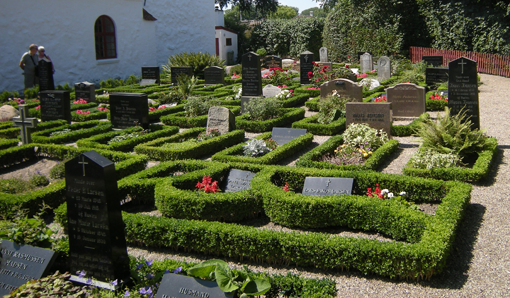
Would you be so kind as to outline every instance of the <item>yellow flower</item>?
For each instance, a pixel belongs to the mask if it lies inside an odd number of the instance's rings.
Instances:
[[[372,155],[372,151],[369,151],[368,154]]]
[[[369,154],[365,153],[364,152],[363,157],[367,158],[365,157],[368,157],[368,155]]]

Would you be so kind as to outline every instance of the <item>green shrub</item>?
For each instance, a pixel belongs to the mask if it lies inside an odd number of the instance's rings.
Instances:
[[[49,179],[44,175],[43,175],[38,172],[30,178],[30,183],[38,187],[47,186],[49,183]]]
[[[333,94],[329,95],[325,98],[321,98],[319,101],[319,110],[317,122],[321,124],[329,124],[332,122],[345,115],[345,107],[346,103],[352,100],[348,97],[341,96],[339,93],[337,96],[336,89]]]
[[[182,72],[177,78],[177,93],[185,100],[187,99],[189,95],[193,92],[193,90],[197,84],[198,78],[194,76],[190,77]]]
[[[195,117],[197,116],[206,115],[211,107],[220,105],[220,101],[216,98],[212,97],[190,97],[184,104],[184,108],[187,117]]]
[[[170,57],[169,56],[167,64],[162,65],[163,71],[169,76],[171,72],[171,67],[178,67],[187,66],[191,67],[193,76],[203,78],[204,69],[211,66],[215,66],[224,67],[224,60],[220,60],[218,56],[212,54],[206,53],[196,53],[192,52],[190,53],[184,52]]]
[[[243,147],[243,154],[246,156],[255,157],[264,155],[273,150],[266,146],[266,142],[264,140],[256,139],[249,139]]]
[[[344,143],[359,148],[362,146],[365,148],[369,148],[373,151],[381,146],[389,140],[387,135],[384,131],[380,130],[379,131],[370,127],[364,123],[354,123],[349,125],[343,134]]]
[[[426,150],[420,150],[412,156],[409,162],[409,165],[415,168],[422,169],[443,168],[447,168],[456,166],[460,164],[460,158],[458,155],[451,153],[440,153],[433,150],[430,149]]]
[[[274,127],[284,127],[296,121],[300,120],[304,118],[305,110],[300,108],[285,108],[277,111],[277,113],[282,116],[265,121],[255,120],[251,120],[250,115],[244,114],[240,116],[236,117],[236,127],[239,129],[243,129],[247,131],[254,132],[259,132],[270,131]]]
[[[273,98],[251,98],[245,106],[244,109],[245,114],[252,120],[256,120],[261,121],[269,120],[273,118],[277,118],[281,112],[282,104],[281,102]]]

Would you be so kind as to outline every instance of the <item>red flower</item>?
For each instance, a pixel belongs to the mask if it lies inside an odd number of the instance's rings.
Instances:
[[[346,63],[345,68],[349,68],[349,64],[348,66]]]
[[[40,109],[41,105],[39,105],[35,108],[36,110]]]
[[[313,76],[313,73],[311,71],[307,73],[309,74],[308,75],[308,76],[310,80]]]
[[[284,187],[282,189],[285,191],[290,191],[290,189],[288,183],[286,183]]]

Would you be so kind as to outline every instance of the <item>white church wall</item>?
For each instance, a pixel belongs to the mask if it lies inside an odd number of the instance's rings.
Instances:
[[[158,40],[157,51],[157,59],[158,65],[167,64],[169,56],[184,52],[199,52],[215,54],[215,27],[216,17],[214,9],[214,1],[210,0],[175,0],[171,1],[157,0],[146,0],[145,9],[157,19],[156,24],[156,35]]]
[[[96,81],[113,77],[125,78],[131,74],[140,75],[140,67],[157,65],[156,54],[156,22],[142,20],[143,1],[135,0],[90,0],[86,1],[78,0],[46,0],[42,1],[24,0],[0,0],[0,38],[1,42],[0,47],[1,52],[0,59],[0,91],[6,90],[10,91],[23,89],[23,80],[22,71],[18,65],[22,54],[28,50],[28,46],[33,43],[44,46],[48,55],[53,59],[56,71],[54,75],[55,83],[60,84],[67,82],[71,84],[82,81]],[[96,60],[95,55],[94,30],[94,24],[97,18],[102,15],[108,15],[115,23],[117,59]]]

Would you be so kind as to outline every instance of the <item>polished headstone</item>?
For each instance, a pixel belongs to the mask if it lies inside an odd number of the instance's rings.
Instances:
[[[426,84],[429,86],[439,83],[447,82],[449,78],[449,68],[447,67],[436,67],[432,68],[428,67],[430,68],[426,68],[425,74],[426,78]]]
[[[95,102],[95,85],[92,83],[88,82],[84,81],[86,82],[75,83],[75,96],[76,100],[81,99],[82,99],[88,102]]]
[[[43,60],[39,60],[38,67],[38,77],[39,91],[54,90],[55,90],[53,75],[53,69],[52,62],[50,62]]]
[[[322,177],[306,177],[304,185],[302,192],[303,195],[316,196],[343,195],[351,195],[352,193],[353,181],[355,180],[352,178],[344,178]]]
[[[205,83],[206,85],[225,84],[225,72],[223,68],[218,66],[212,66],[205,69],[204,70],[204,75]]]
[[[256,174],[248,171],[239,170],[235,169],[231,169],[227,178],[226,185],[223,192],[235,192],[250,189],[251,187],[251,181]]]
[[[304,85],[309,84],[310,84],[309,73],[312,72],[313,74],[313,69],[314,55],[311,51],[306,51],[300,54],[300,83]]]
[[[40,91],[40,103],[41,119],[43,122],[55,120],[65,120],[69,123],[71,122],[70,99],[70,91],[58,91],[54,90],[50,91]]]
[[[116,128],[126,128],[139,125],[145,128],[147,128],[149,124],[148,107],[148,99],[147,94],[141,93],[110,93],[109,97],[110,109],[110,117],[112,125]]]
[[[222,291],[218,286],[217,282],[204,280],[171,273],[163,274],[163,276],[155,298],[187,298],[192,297],[215,298],[232,298],[234,294],[229,294]]]
[[[182,74],[186,75],[191,78],[192,76],[192,68],[190,67],[185,66],[183,67],[171,67],[171,83],[173,84],[177,84],[177,78]]]
[[[160,71],[159,67],[155,66],[157,67],[141,67],[141,71],[142,75],[141,76],[141,80],[154,80],[154,84],[160,84]]]
[[[249,52],[242,55],[242,96],[252,96],[256,97],[262,95],[262,88],[261,67],[259,55],[253,52]]]
[[[271,56],[266,56],[264,59],[264,64],[266,68],[282,68],[282,58],[273,55]]]
[[[434,67],[439,67],[443,65],[443,56],[422,56],[422,61],[426,63],[427,65],[431,65]]]
[[[449,94],[448,101],[448,106],[451,111],[451,115],[456,115],[464,108],[467,116],[472,123],[471,129],[480,129],[479,102],[478,86],[477,73],[477,62],[462,56],[461,58],[454,60],[449,63],[449,77],[448,90]]]

